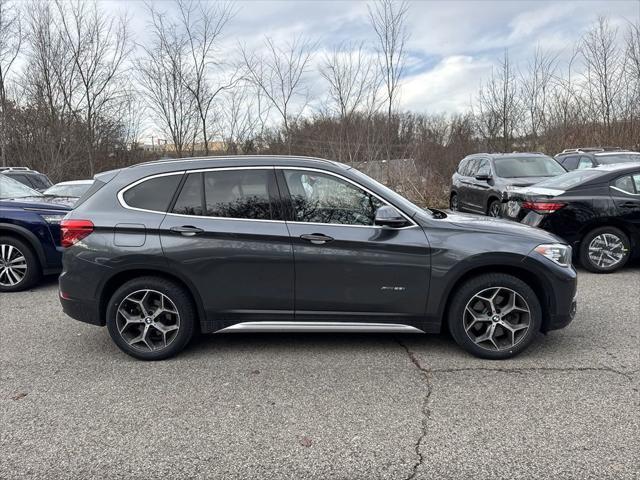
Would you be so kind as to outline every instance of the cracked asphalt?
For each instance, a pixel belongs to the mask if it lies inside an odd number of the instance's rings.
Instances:
[[[121,353],[111,342],[105,329],[74,322],[61,312],[53,279],[30,292],[0,296],[0,478],[65,478],[394,479],[433,479],[464,478],[499,479],[640,479],[640,264],[611,275],[579,274],[579,315],[567,329],[540,336],[530,349],[513,360],[499,362],[475,359],[462,351],[446,335],[228,334],[203,337],[177,358],[157,363],[141,363]]]

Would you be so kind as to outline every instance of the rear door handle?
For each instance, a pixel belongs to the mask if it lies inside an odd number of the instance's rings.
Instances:
[[[203,232],[204,232],[204,230],[200,228],[192,226],[176,226],[169,229],[173,232],[178,233],[179,233],[184,236],[194,236]]]
[[[328,235],[313,233],[315,234],[304,234],[299,237],[302,239],[310,242],[313,244],[320,245],[331,241],[334,240],[333,237],[327,236]]]
[[[621,206],[627,208],[632,208],[640,206],[640,202],[634,202],[629,201],[622,203]]]

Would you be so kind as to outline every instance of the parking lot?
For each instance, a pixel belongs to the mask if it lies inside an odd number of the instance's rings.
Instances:
[[[74,321],[64,316],[57,300],[55,279],[31,291],[0,296],[0,478],[339,478],[344,479],[475,478],[638,478],[640,442],[639,398],[640,264],[609,276],[579,272],[579,313],[571,326],[538,339],[532,348],[512,361],[494,362],[476,359],[461,351],[448,336],[300,334],[225,334],[203,337],[175,359],[156,363],[139,362],[121,353],[111,342],[106,330]]]

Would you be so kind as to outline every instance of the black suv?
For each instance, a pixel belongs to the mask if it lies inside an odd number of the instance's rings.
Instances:
[[[142,360],[167,358],[183,349],[195,332],[271,331],[440,332],[444,320],[458,344],[477,356],[495,359],[511,357],[524,349],[539,332],[565,327],[575,314],[576,273],[571,264],[571,247],[547,232],[513,222],[422,209],[351,167],[325,160],[294,157],[235,157],[157,161],[96,175],[92,189],[62,221],[63,269],[59,282],[59,294],[65,313],[79,320],[106,327],[115,343],[125,352]]]
[[[583,149],[566,149],[561,153],[556,155],[555,158],[566,170],[570,171],[578,169],[583,169],[606,165],[625,163],[640,162],[640,152],[629,151],[616,148],[585,148]]]
[[[501,208],[501,201],[508,197],[508,192],[519,187],[529,186],[545,179],[565,173],[565,169],[552,158],[540,153],[527,153],[493,154],[481,153],[467,156],[460,163],[456,171],[453,175],[450,194],[450,209],[455,210],[484,214],[495,217],[500,216]]]
[[[53,184],[49,178],[44,174],[26,167],[0,167],[0,173],[17,181],[41,193],[52,186]]]

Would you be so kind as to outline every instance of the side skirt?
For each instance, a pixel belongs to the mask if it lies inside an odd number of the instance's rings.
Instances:
[[[269,321],[261,322],[245,322],[233,325],[216,331],[216,333],[251,332],[339,332],[350,333],[369,332],[374,333],[378,332],[383,333],[425,333],[424,331],[412,326],[400,324],[368,323],[328,322],[306,322],[284,321],[277,322]]]

